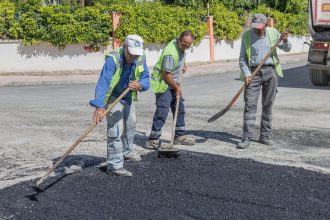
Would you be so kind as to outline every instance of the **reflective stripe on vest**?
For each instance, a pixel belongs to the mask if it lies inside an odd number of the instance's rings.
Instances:
[[[162,68],[164,57],[170,55],[173,57],[173,62],[174,60],[172,71],[175,69],[178,64],[179,60],[179,50],[177,46],[177,40],[172,40],[163,50],[161,55],[156,64],[153,71],[152,71],[150,83],[151,83],[151,87],[154,93],[163,93],[168,89],[168,85],[163,78],[161,74],[162,74]]]
[[[246,49],[246,53],[248,62],[248,65],[251,71],[250,59],[251,61],[251,33],[252,29],[250,29],[243,34],[243,41]],[[278,76],[283,77],[283,73],[276,50],[275,50],[272,56],[273,63],[275,66],[275,71]],[[267,31],[271,46],[274,46],[276,43],[278,39],[278,35],[276,29],[269,27],[267,27],[266,30]],[[245,75],[241,70],[240,79],[244,81]]]
[[[110,97],[113,90],[118,83],[119,82],[123,67],[123,63],[119,61],[121,56],[122,56],[123,52],[123,48],[122,47],[117,50],[109,53],[110,54],[106,54],[106,60],[108,57],[112,57],[116,66],[116,70],[111,80],[110,86],[107,92],[105,97],[104,104],[106,105]],[[141,75],[144,71],[145,54],[141,56],[139,56],[139,57],[134,68],[134,80],[139,80]],[[133,91],[132,93],[132,97],[133,101],[137,101],[137,91]]]

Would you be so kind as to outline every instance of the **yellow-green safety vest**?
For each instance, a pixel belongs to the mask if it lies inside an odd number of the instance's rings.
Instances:
[[[119,82],[123,67],[123,61],[120,61],[120,57],[122,56],[124,51],[122,47],[117,50],[113,51],[108,54],[105,55],[105,59],[109,58],[107,57],[112,57],[116,66],[116,70],[111,80],[110,86],[107,92],[105,97],[104,104],[106,105],[110,97],[113,90],[118,83]],[[135,80],[139,80],[141,75],[144,71],[145,54],[141,56],[140,55],[138,59],[136,62],[134,73]],[[133,91],[132,93],[132,97],[133,101],[137,101],[137,91]]]
[[[248,62],[248,65],[251,71],[250,61],[251,59],[251,33],[252,29],[249,30],[243,33],[243,37],[242,35],[244,46],[245,44],[247,58]],[[278,33],[276,29],[274,28],[268,27],[267,26],[266,31],[270,40],[271,46],[274,46],[276,43],[278,39]],[[275,66],[275,71],[278,76],[283,77],[283,73],[276,50],[275,50],[271,57],[272,57],[273,61],[273,63]],[[245,79],[245,75],[241,70],[240,79],[243,80]]]
[[[161,55],[157,62],[151,75],[151,81],[150,79],[152,89],[154,93],[163,93],[168,89],[168,85],[165,81],[162,76],[162,67],[163,61],[165,56],[171,55],[172,56],[174,61],[173,68],[171,71],[174,71],[179,61],[179,49],[177,45],[177,40],[175,39],[170,42],[163,50]]]

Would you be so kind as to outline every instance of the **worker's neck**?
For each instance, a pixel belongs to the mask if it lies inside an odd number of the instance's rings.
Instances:
[[[255,31],[256,35],[260,38],[264,38],[266,34],[266,31],[264,30],[260,30],[256,29]]]

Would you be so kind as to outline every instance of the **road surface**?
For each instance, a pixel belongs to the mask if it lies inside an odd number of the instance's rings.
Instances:
[[[284,65],[285,77],[280,80],[273,116],[274,146],[264,146],[254,141],[249,148],[244,150],[235,149],[242,133],[243,100],[242,96],[232,109],[215,122],[208,124],[207,119],[226,106],[241,85],[237,73],[228,73],[186,77],[183,84],[183,88],[186,107],[186,125],[188,133],[197,140],[194,147],[182,146],[182,156],[176,161],[165,162],[156,160],[154,152],[144,149],[146,136],[150,131],[154,109],[154,96],[150,91],[139,95],[139,101],[137,105],[137,133],[135,141],[137,150],[145,155],[141,163],[127,163],[135,176],[130,180],[116,178],[112,181],[95,166],[105,161],[106,149],[105,122],[97,127],[73,152],[50,180],[57,182],[48,188],[49,192],[37,196],[42,203],[30,200],[26,195],[32,195],[29,186],[31,180],[44,174],[47,168],[53,164],[91,123],[93,109],[88,104],[88,100],[93,98],[95,84],[18,87],[0,87],[0,189],[0,193],[5,199],[0,206],[0,218],[34,219],[51,218],[40,210],[57,210],[60,218],[90,217],[94,216],[102,218],[114,214],[111,218],[137,216],[151,218],[166,218],[175,217],[183,219],[228,217],[243,219],[254,217],[271,219],[279,216],[290,219],[309,218],[330,219],[330,195],[328,191],[330,170],[330,87],[316,87],[311,84],[303,63]],[[128,204],[134,207],[133,211],[127,207],[118,209],[112,198],[122,201],[131,200]],[[165,141],[170,139],[171,121],[169,120],[164,128],[162,137]],[[93,209],[89,215],[81,211],[81,207]],[[147,203],[137,205],[139,198]],[[70,204],[68,208],[62,209],[65,202]],[[260,109],[259,107],[257,125],[260,121]],[[74,215],[74,210],[78,210],[80,214]],[[61,177],[73,171],[72,175]],[[158,210],[160,215],[152,214]],[[106,211],[108,205],[113,207]],[[157,186],[151,184],[154,180]],[[90,203],[85,201],[88,197]]]

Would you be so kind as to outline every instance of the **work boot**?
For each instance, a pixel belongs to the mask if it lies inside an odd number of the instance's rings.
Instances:
[[[122,176],[128,177],[132,176],[132,173],[124,168],[121,168],[113,170],[107,169],[107,174],[111,175]]]
[[[237,148],[240,149],[244,149],[248,148],[250,144],[250,140],[248,139],[242,139],[242,141],[237,144]]]
[[[141,156],[135,151],[133,151],[128,154],[124,156],[124,159],[129,161],[133,161],[138,162],[136,161],[141,161]]]
[[[259,138],[259,142],[262,144],[270,146],[274,145],[273,144],[273,142],[269,139],[271,138],[267,138],[260,136]]]
[[[180,136],[175,136],[174,141],[174,145],[186,145],[191,146],[195,144],[195,140],[192,138],[188,136],[184,135]]]
[[[149,149],[153,150],[157,150],[158,147],[160,142],[159,139],[153,139],[155,140],[149,139],[146,144],[146,148]]]

